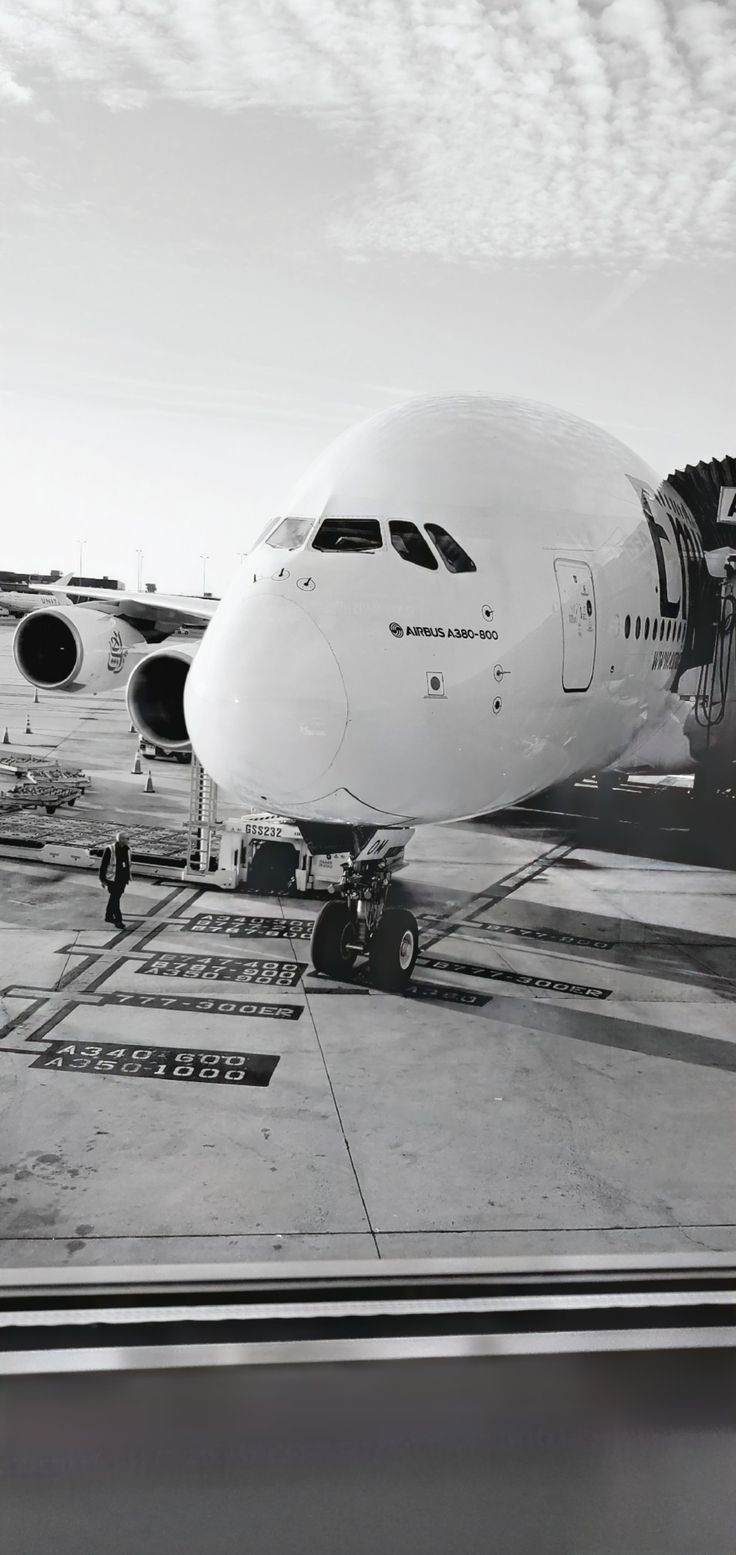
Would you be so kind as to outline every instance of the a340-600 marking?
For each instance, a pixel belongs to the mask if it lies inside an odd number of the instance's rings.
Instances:
[[[54,1041],[49,1044],[48,1050],[37,1057],[30,1067],[56,1071],[81,1072],[102,1075],[229,1084],[232,1088],[238,1085],[267,1086],[279,1061],[278,1055],[212,1052],[157,1047],[137,1048],[106,1043],[93,1044]]]

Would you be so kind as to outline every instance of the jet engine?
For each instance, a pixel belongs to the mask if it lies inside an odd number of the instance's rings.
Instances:
[[[82,607],[64,607],[35,609],[20,622],[13,638],[13,654],[20,673],[33,685],[41,688],[75,690],[89,688],[94,691],[107,689],[120,682],[130,650],[145,646],[145,637],[126,621]]]
[[[167,645],[151,652],[135,666],[128,682],[126,697],[131,720],[141,735],[156,745],[175,750],[187,749],[191,745],[184,714],[184,689],[191,662],[195,655],[199,644],[176,643]]]

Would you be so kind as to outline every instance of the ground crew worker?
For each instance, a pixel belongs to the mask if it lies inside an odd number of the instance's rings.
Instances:
[[[99,875],[102,888],[107,890],[109,894],[105,922],[112,923],[120,929],[124,928],[120,904],[122,895],[131,877],[130,856],[127,833],[118,830],[114,843],[106,847],[103,853]]]

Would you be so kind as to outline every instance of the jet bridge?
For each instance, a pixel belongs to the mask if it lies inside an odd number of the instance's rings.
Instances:
[[[695,793],[711,801],[720,797],[732,797],[736,791],[736,551],[732,561],[726,561],[720,592],[720,610],[716,629],[714,651],[711,661],[689,671],[681,678],[680,693],[692,697],[692,705],[684,726],[693,759],[697,762]]]
[[[702,808],[718,800],[736,797],[736,500],[725,502],[723,496],[732,493],[736,499],[736,458],[732,457],[688,466],[668,477],[668,483],[687,504],[698,524],[708,564],[708,574],[696,606],[696,617],[689,634],[690,652],[684,660],[677,686],[678,694],[692,703],[684,728],[696,766],[695,795]]]

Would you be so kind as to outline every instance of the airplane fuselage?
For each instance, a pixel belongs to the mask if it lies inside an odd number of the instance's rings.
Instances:
[[[212,777],[239,800],[299,818],[385,825],[460,818],[504,807],[582,770],[608,765],[642,731],[665,717],[685,641],[702,548],[695,521],[675,494],[631,451],[599,429],[550,407],[471,397],[414,402],[363,424],[339,440],[307,475],[286,510],[295,522],[259,542],[215,614],[186,682],[185,713],[194,747]],[[322,549],[328,519],[332,549]]]
[[[0,591],[0,606],[9,612],[13,616],[18,618],[28,614],[37,609],[45,607],[56,607],[61,603],[58,595],[38,592],[8,591]]]

